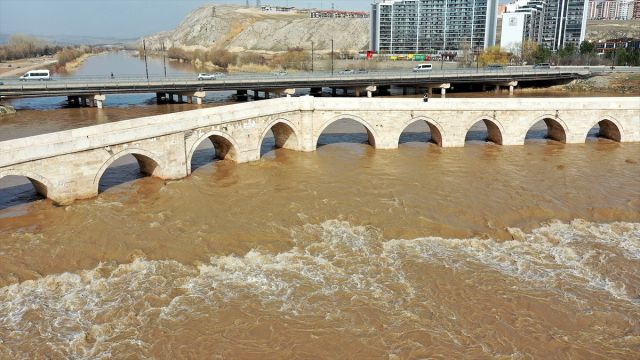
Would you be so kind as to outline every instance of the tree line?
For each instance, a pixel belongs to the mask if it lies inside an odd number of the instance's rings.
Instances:
[[[501,49],[500,46],[493,46],[480,53],[477,60],[480,66],[485,66],[489,64],[514,65],[520,65],[542,63],[549,63],[553,65],[583,65],[640,66],[640,50],[636,49],[632,50],[622,47],[617,48],[613,51],[607,52],[601,55],[597,54],[595,43],[587,41],[582,41],[578,47],[571,42],[554,53],[548,48],[539,45],[534,41],[526,41],[508,50]],[[463,57],[459,61],[464,68],[472,65],[470,60]]]

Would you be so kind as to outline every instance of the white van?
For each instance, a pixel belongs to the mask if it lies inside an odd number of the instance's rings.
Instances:
[[[432,64],[420,64],[413,68],[413,72],[431,71],[432,69]]]
[[[51,71],[47,70],[42,69],[44,70],[33,70],[29,71],[20,77],[19,80],[23,81],[30,80],[51,80],[50,72]]]

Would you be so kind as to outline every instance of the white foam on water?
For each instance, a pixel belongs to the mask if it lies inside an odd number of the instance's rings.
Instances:
[[[640,284],[632,280],[640,278],[640,265],[637,261],[640,257],[640,224],[628,223],[596,224],[581,220],[575,220],[569,224],[554,222],[533,230],[529,235],[517,229],[509,229],[516,240],[506,241],[497,241],[493,239],[445,239],[437,237],[429,237],[411,240],[392,240],[385,244],[387,251],[395,253],[410,249],[422,259],[442,262],[452,267],[460,265],[459,260],[475,261],[495,269],[506,275],[530,282],[534,285],[552,288],[557,287],[563,282],[586,287],[590,289],[607,291],[612,297],[640,305]],[[625,273],[614,272],[607,268],[607,263],[621,257],[625,258],[626,269]],[[631,272],[632,276],[629,283],[627,277]]]
[[[638,236],[640,232],[640,223],[596,224],[578,220],[568,224],[554,222],[527,233],[511,228],[515,240],[422,238],[410,240],[384,240],[379,230],[366,226],[353,226],[346,222],[331,220],[317,225],[309,224],[293,229],[291,236],[296,244],[291,250],[275,254],[252,250],[241,256],[214,256],[206,263],[191,267],[172,260],[151,260],[137,259],[127,264],[102,264],[91,270],[53,275],[0,288],[0,356],[23,357],[30,355],[25,350],[49,344],[60,357],[86,359],[120,357],[122,346],[143,357],[152,345],[145,341],[145,331],[159,322],[184,321],[241,301],[292,315],[317,315],[333,322],[347,321],[348,312],[363,304],[381,311],[389,321],[385,326],[390,327],[403,323],[420,324],[422,310],[409,306],[415,299],[425,302],[417,284],[403,270],[408,262],[428,262],[455,268],[481,266],[519,280],[525,285],[568,289],[603,292],[636,306],[640,304],[636,295],[640,285],[632,279],[640,277]],[[609,272],[606,263],[614,260],[623,262],[635,276],[628,279],[623,273]],[[461,344],[469,340],[444,327],[428,329]],[[455,313],[438,304],[434,307],[444,321],[456,322]],[[336,303],[337,298],[350,299],[347,303]],[[375,328],[361,330],[375,334]]]

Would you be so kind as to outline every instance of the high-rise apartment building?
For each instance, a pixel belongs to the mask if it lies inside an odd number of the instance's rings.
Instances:
[[[473,49],[483,49],[495,44],[495,38],[497,11],[497,0],[380,0],[373,4],[371,13],[370,44],[371,50],[392,54],[415,53],[434,53],[449,51],[455,51],[467,46]]]
[[[591,0],[589,3],[589,10],[588,19],[593,20],[625,20],[632,19],[634,15],[634,6],[640,2],[639,0]]]
[[[507,12],[503,16],[503,22],[508,13],[530,13],[532,18],[539,17],[540,25],[532,28],[532,33],[528,36],[523,36],[520,42],[525,40],[532,39],[549,49],[554,51],[570,44],[577,46],[584,40],[586,28],[586,22],[588,15],[588,0],[518,0],[507,6]],[[508,39],[512,37],[508,34],[509,28],[505,28],[503,23],[502,37],[506,35]]]

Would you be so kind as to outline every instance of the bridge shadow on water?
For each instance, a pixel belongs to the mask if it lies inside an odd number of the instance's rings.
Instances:
[[[45,197],[39,194],[27,178],[19,176],[6,176],[0,180],[0,210],[3,210],[15,207],[17,211],[21,206],[45,199]],[[10,212],[4,216],[11,216],[16,215],[15,213]],[[4,217],[1,213],[0,217]]]
[[[111,164],[102,175],[99,181],[98,192],[101,193],[124,184],[129,183],[146,176],[141,170],[139,164],[133,155],[127,155],[118,159]]]

